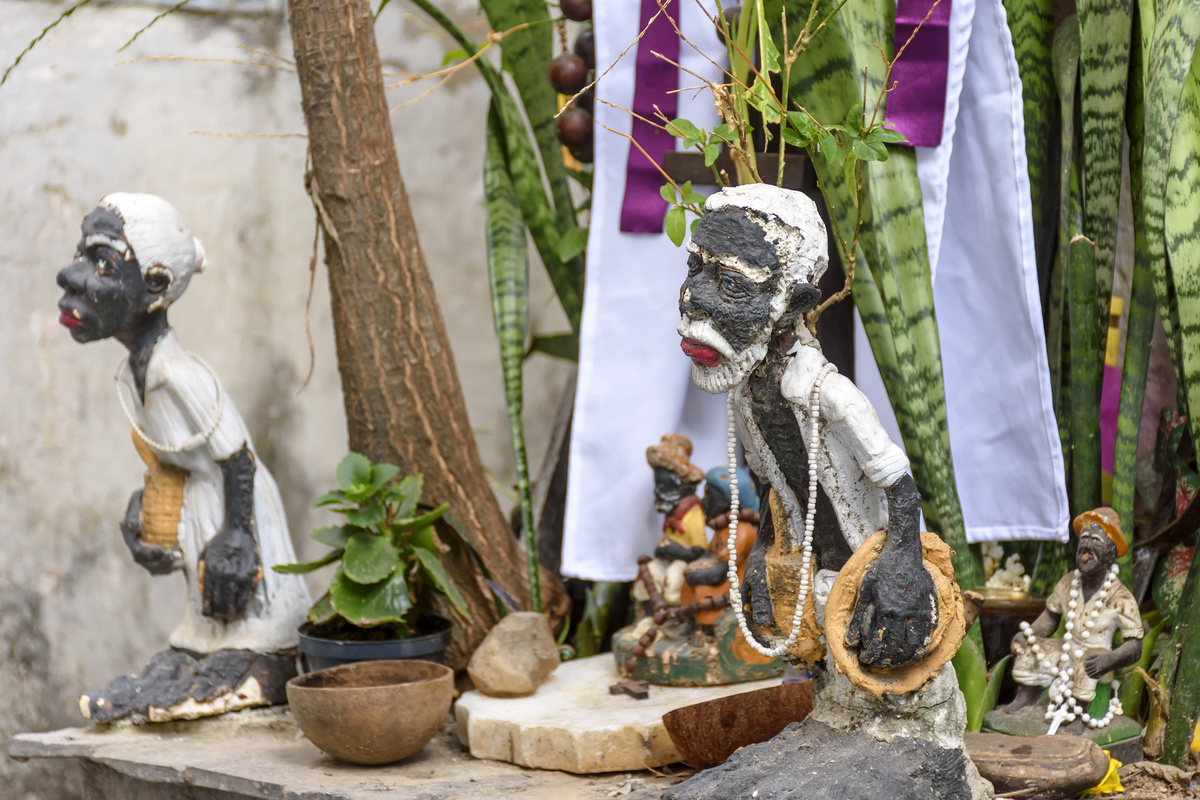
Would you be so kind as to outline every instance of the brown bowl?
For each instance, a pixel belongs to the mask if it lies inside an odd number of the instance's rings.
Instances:
[[[789,723],[802,721],[813,708],[811,680],[789,682],[780,685],[724,697],[676,709],[663,715],[663,722],[668,734],[685,761],[694,768],[703,769],[723,763],[735,751],[743,747],[769,740],[781,732]]]
[[[450,707],[454,689],[453,670],[443,665],[420,661],[383,660],[359,662],[318,671],[291,679],[286,686],[288,702],[298,725],[313,744],[331,756],[354,764],[373,765],[386,764],[408,757],[421,749],[441,726]]]

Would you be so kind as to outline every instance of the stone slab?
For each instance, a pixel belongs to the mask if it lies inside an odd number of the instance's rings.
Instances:
[[[656,798],[672,779],[647,773],[588,776],[524,769],[510,764],[473,759],[458,741],[451,722],[421,752],[399,763],[380,767],[365,767],[346,764],[329,757],[304,738],[285,708],[241,712],[210,720],[158,724],[97,726],[14,736],[6,745],[12,758],[82,758],[89,766],[99,764],[110,783],[120,779],[156,790],[120,796],[155,798],[250,798],[262,800],[372,800],[389,791],[406,800],[497,800],[519,796],[523,800],[603,800],[610,797]]]
[[[474,757],[507,761],[524,766],[583,774],[644,769],[679,762],[682,758],[663,726],[661,715],[687,705],[779,684],[779,678],[722,686],[689,688],[651,685],[648,700],[610,694],[608,687],[620,679],[611,653],[563,663],[531,697],[506,699],[487,697],[478,692],[467,692],[455,705],[459,734]]]

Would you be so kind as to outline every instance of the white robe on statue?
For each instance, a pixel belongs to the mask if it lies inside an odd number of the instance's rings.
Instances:
[[[246,444],[254,451],[245,424],[214,374],[180,347],[173,330],[169,330],[154,347],[147,369],[145,403],[139,399],[132,370],[127,363],[118,375],[124,406],[148,439],[147,443],[163,463],[186,470],[179,536],[188,599],[183,619],[169,637],[170,645],[206,655],[221,649],[247,649],[270,654],[297,645],[296,629],[307,613],[311,599],[301,576],[278,574],[270,566],[296,561],[281,500],[272,476],[257,458],[254,479],[254,523],[264,573],[241,620],[223,623],[204,616],[197,567],[199,555],[224,524],[224,478],[220,462],[229,459]],[[167,446],[168,451],[154,447],[154,443]],[[178,453],[168,450],[183,447]]]

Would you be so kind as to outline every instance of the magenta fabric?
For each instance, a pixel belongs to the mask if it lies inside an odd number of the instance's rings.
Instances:
[[[679,0],[662,0],[663,13],[654,18],[660,9],[659,0],[641,0],[639,30],[646,30],[637,46],[635,65],[635,84],[632,110],[640,117],[661,124],[656,114],[656,106],[669,121],[677,116],[678,68],[653,54],[658,53],[675,63],[679,62],[680,40],[670,20],[679,20]],[[660,194],[660,188],[665,182],[659,170],[631,142],[626,167],[626,182],[620,216],[620,231],[635,233],[662,233],[667,204]],[[676,139],[654,125],[635,116],[632,122],[631,136],[658,165],[662,166],[665,153],[674,149]]]
[[[914,38],[894,65],[891,78],[895,87],[888,95],[884,119],[904,135],[913,146],[935,147],[941,144],[945,109],[949,52],[949,26],[952,0],[940,0],[927,21],[922,22],[934,4],[934,0],[897,0],[893,52],[898,52],[920,26]]]

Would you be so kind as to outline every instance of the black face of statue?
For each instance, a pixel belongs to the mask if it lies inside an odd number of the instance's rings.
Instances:
[[[686,482],[682,476],[670,470],[659,467],[653,467],[654,481],[655,508],[659,513],[668,514],[676,507],[683,498],[694,493],[698,483]]]
[[[774,246],[764,238],[763,229],[739,209],[720,209],[703,215],[691,240],[699,250],[688,257],[689,273],[681,288],[680,314],[695,320],[709,319],[733,349],[741,352],[762,336],[764,329],[771,325],[771,302],[778,289],[780,266]]]
[[[704,494],[701,501],[706,520],[710,520],[727,513],[731,510],[731,503],[729,495],[723,490],[711,483],[706,483]]]
[[[1116,546],[1100,527],[1090,523],[1084,525],[1080,531],[1076,559],[1078,568],[1082,576],[1095,576],[1107,571],[1114,561],[1116,556]]]
[[[123,234],[123,222],[114,212],[98,207],[83,220],[81,239],[73,262],[58,272],[57,281],[64,293],[58,304],[60,311],[60,323],[69,329],[76,342],[85,343],[125,334],[146,314],[149,307],[167,286],[165,276],[151,275],[144,280],[136,258],[127,260],[113,248],[103,244],[86,245],[88,236],[101,235],[119,242]]]

